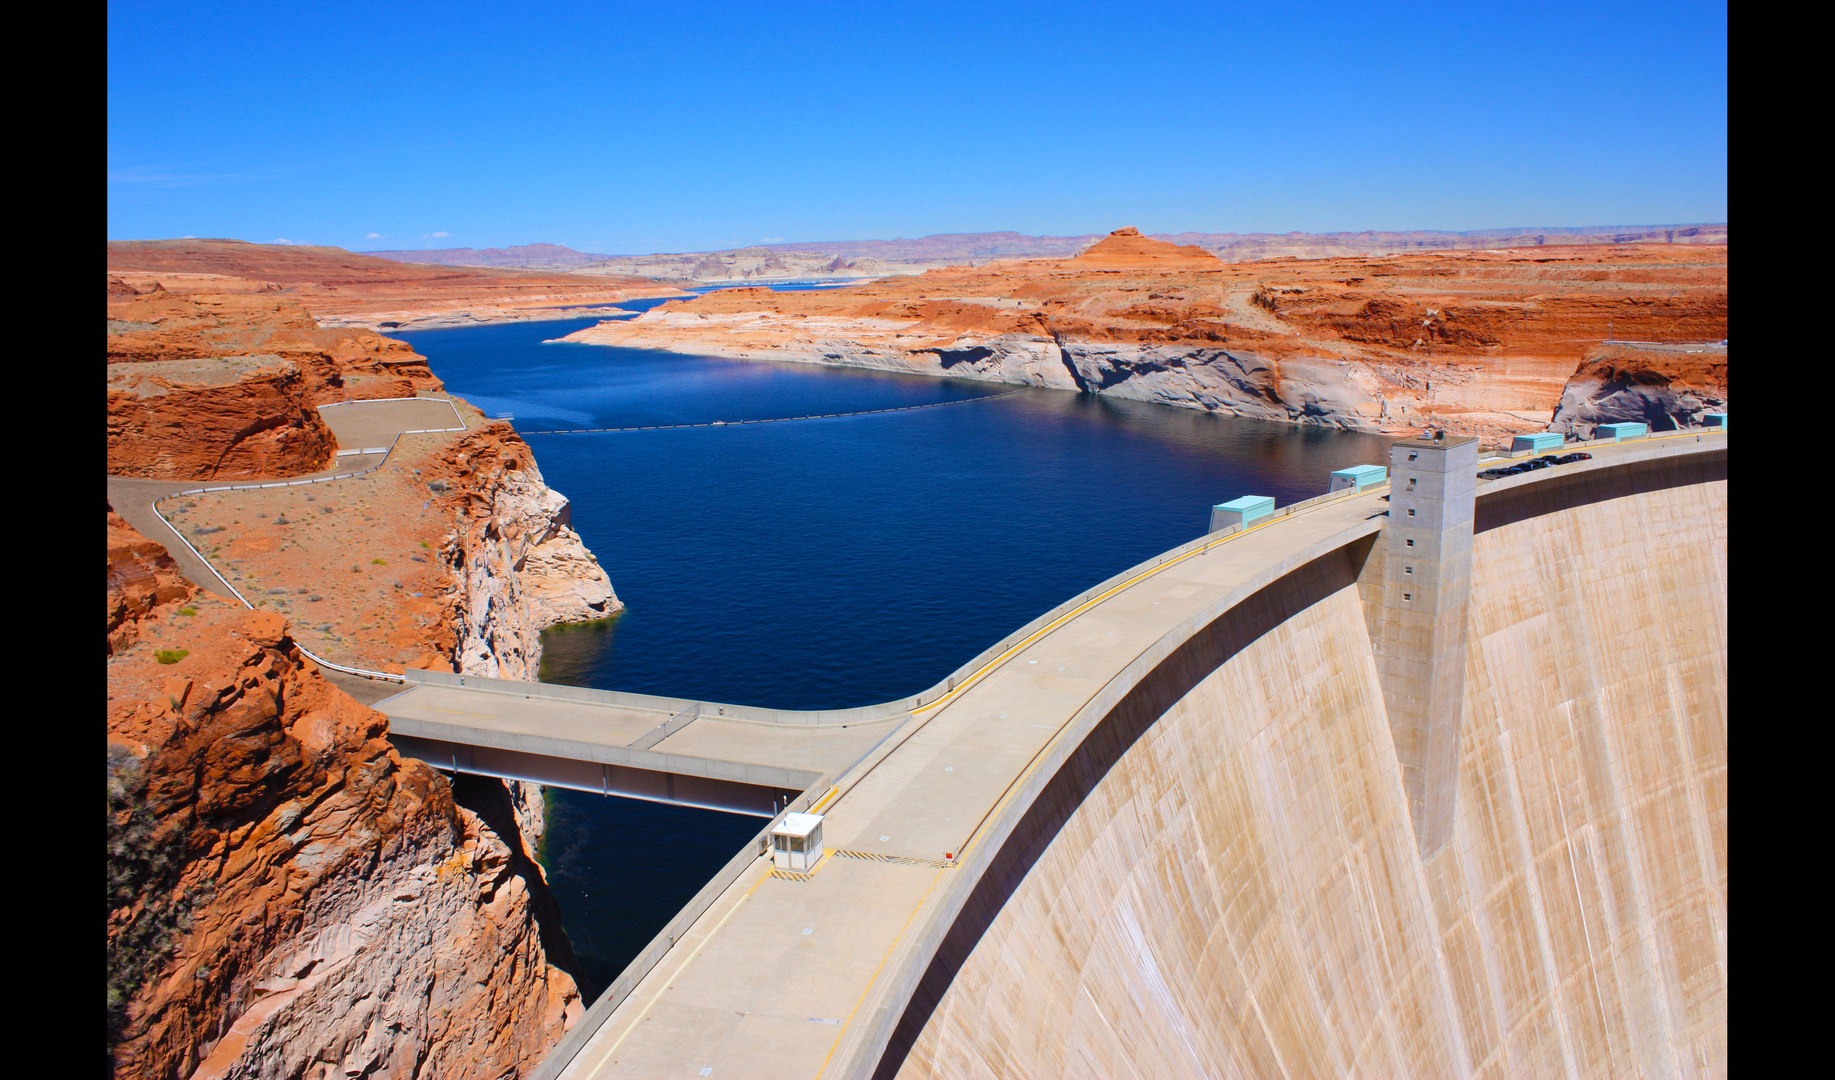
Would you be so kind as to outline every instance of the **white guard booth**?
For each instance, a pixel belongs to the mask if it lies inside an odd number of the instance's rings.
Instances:
[[[782,823],[772,829],[773,862],[776,868],[805,873],[814,867],[823,855],[822,816],[803,813],[787,813]]]

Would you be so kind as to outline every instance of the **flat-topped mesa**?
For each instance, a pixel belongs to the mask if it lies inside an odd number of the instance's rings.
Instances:
[[[1145,236],[1135,227],[1125,227],[1114,231],[1081,252],[1070,261],[1069,265],[1075,267],[1107,267],[1124,268],[1145,267],[1174,269],[1221,269],[1224,265],[1218,258],[1202,248],[1194,245],[1179,245]]]

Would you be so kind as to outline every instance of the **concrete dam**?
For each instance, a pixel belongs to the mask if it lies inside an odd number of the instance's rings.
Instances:
[[[732,1077],[1723,1076],[1727,1070],[1727,435],[1722,430],[1587,447],[1593,460],[1474,484],[1475,445],[1398,443],[1387,487],[1345,493],[1172,551],[1050,611],[919,698],[846,713],[800,716],[724,708],[731,739],[704,728],[695,754],[719,759],[722,745],[755,747],[762,814],[819,813],[828,845],[811,870],[774,869],[765,833],[712,881],[570,1032],[536,1076]],[[616,729],[620,756],[422,723],[430,761],[467,742],[525,756],[529,774],[584,754],[602,763],[575,786],[605,785],[615,763],[745,781],[742,765],[657,764],[699,724],[685,702],[605,696],[602,705],[648,712]],[[828,741],[799,773],[779,748],[814,728]],[[708,788],[701,805],[749,799],[740,788]],[[379,708],[408,722],[415,688]]]

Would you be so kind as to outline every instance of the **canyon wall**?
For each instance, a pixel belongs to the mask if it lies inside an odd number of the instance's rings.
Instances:
[[[1374,662],[1356,565],[1347,558],[1315,600],[1221,662],[1105,767],[1064,782],[1088,793],[1066,806],[960,966],[944,986],[925,985],[934,1006],[882,1073],[911,1077],[1201,1076],[1724,1076],[1727,1071],[1727,488],[1724,453],[1715,460],[1586,474],[1479,503],[1454,838],[1426,862],[1417,850]]]
[[[1704,413],[1728,410],[1727,353],[1725,346],[1687,349],[1615,344],[1591,348],[1565,386],[1548,429],[1591,440],[1599,423],[1642,422],[1655,432],[1702,425]]]
[[[605,572],[571,527],[566,498],[545,485],[531,451],[507,423],[498,422],[469,433],[424,469],[423,480],[442,497],[442,508],[453,515],[454,526],[439,554],[453,576],[445,622],[449,632],[439,643],[457,672],[536,682],[539,676],[541,632],[550,626],[609,617],[623,608]]]
[[[1726,250],[1713,245],[1629,245],[1225,264],[1195,245],[1177,246],[1123,228],[1068,259],[999,262],[827,290],[791,293],[758,288],[725,289],[577,331],[560,340],[732,357],[830,364],[1068,389],[1257,418],[1402,434],[1434,427],[1504,445],[1514,433],[1544,429],[1588,348],[1616,335],[1670,342],[1720,341],[1726,334]]]
[[[303,475],[329,467],[337,451],[337,440],[316,409],[307,404],[307,382],[297,365],[272,354],[108,365],[107,471],[109,475],[160,479],[279,478]]]
[[[531,1069],[582,1011],[567,942],[535,854],[545,825],[540,788],[470,777],[451,780],[389,747],[385,718],[334,687],[300,650],[282,613],[250,610],[196,591],[164,551],[110,512],[108,580],[110,1057],[113,1074],[126,1077],[518,1076]],[[354,535],[423,563],[412,579],[424,600],[383,579],[393,566],[345,576],[370,595],[339,639],[352,649],[421,649],[426,665],[512,678],[536,678],[544,627],[606,616],[621,608],[604,571],[569,525],[566,500],[545,485],[528,446],[505,424],[484,424],[463,402],[473,430],[461,435],[418,436],[374,476],[313,488],[221,493],[169,507],[195,532],[208,497],[239,525],[230,574],[264,607],[303,601],[313,585],[333,593],[317,564],[348,562]],[[236,370],[240,357],[123,360],[129,391],[161,388],[175,364],[186,369],[177,405],[197,402],[198,367]],[[290,374],[294,408],[315,419],[298,365],[274,357],[262,362]],[[200,347],[199,341],[161,344],[157,328],[131,331],[153,356]],[[263,502],[286,498],[294,520]]]
[[[329,467],[339,446],[315,406],[343,401],[403,397],[442,388],[422,358],[404,343],[370,333],[322,329],[296,300],[259,291],[178,295],[154,284],[143,291],[111,275],[108,301],[107,470],[110,475],[173,480],[268,479],[306,475]]]
[[[282,615],[250,611],[164,580],[164,552],[111,516],[109,708],[109,1002],[111,1067],[114,1075],[140,1077],[514,1076],[532,1065],[582,1010],[573,980],[549,961],[567,949],[536,917],[546,897],[513,816],[456,804],[449,782],[422,763],[400,758],[386,740],[386,718],[332,687],[293,643]]]

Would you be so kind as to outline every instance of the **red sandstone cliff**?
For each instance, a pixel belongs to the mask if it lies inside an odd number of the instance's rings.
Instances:
[[[110,1048],[117,1076],[518,1076],[534,1065],[580,1009],[565,939],[534,854],[542,825],[539,791],[474,777],[452,782],[389,748],[385,719],[329,684],[303,654],[286,622],[297,602],[310,646],[340,660],[399,671],[406,662],[533,679],[544,626],[606,615],[620,608],[606,575],[567,523],[566,500],[545,486],[527,445],[457,401],[471,431],[407,436],[384,470],[331,485],[195,495],[164,508],[187,534],[212,537],[204,553],[262,609],[253,613],[195,590],[164,550],[110,513],[108,587]],[[336,449],[314,405],[441,387],[410,347],[367,331],[324,329],[289,288],[238,277],[109,275],[109,472],[168,478],[271,478],[312,470]]]
[[[385,740],[386,718],[330,686],[291,642],[284,617],[199,597],[180,611],[162,550],[111,516],[109,524],[109,999],[111,1059],[118,1077],[516,1076],[534,1064],[581,1008],[572,980],[554,966],[535,911],[545,895],[511,813],[461,807],[445,779],[423,764],[400,758]],[[120,636],[129,610],[137,641]]]
[[[314,406],[337,401],[410,396],[442,387],[422,358],[404,343],[363,331],[323,330],[296,300],[261,292],[179,295],[154,285],[143,291],[111,275],[108,297],[108,471],[111,475],[182,480],[274,478],[301,475],[327,467],[337,451],[336,440]]]
[[[1675,347],[1604,345],[1590,349],[1566,386],[1549,428],[1589,439],[1598,423],[1642,422],[1655,432],[1702,425],[1703,413],[1725,411],[1728,400],[1726,347]]]
[[[139,621],[148,617],[161,605],[189,600],[196,592],[195,587],[184,578],[165,548],[138,533],[110,507],[107,513],[107,613],[108,655],[132,645],[139,638]]]
[[[110,475],[185,480],[298,476],[328,467],[337,452],[336,439],[317,411],[308,404],[308,384],[297,365],[273,355],[148,362],[108,367],[107,471]]]
[[[309,403],[316,405],[339,401],[411,396],[420,391],[438,391],[444,386],[430,371],[426,360],[405,343],[368,331],[322,327],[298,298],[259,291],[173,292],[153,283],[140,292],[111,274],[108,307],[108,363],[117,364],[257,354],[274,355],[298,365],[305,379]],[[238,284],[234,280],[210,282],[214,289]]]

